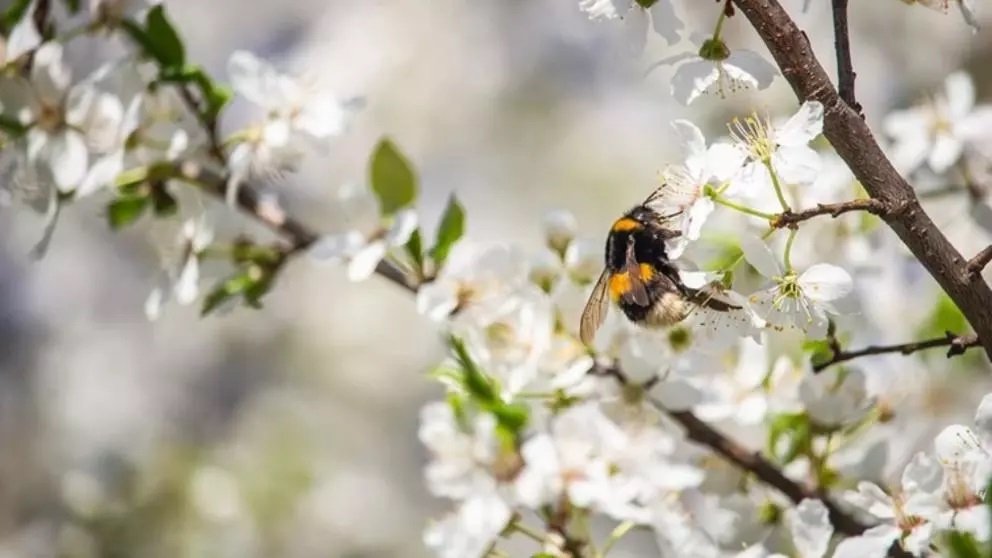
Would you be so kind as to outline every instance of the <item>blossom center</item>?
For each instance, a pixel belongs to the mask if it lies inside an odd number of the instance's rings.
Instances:
[[[771,136],[771,123],[753,114],[743,119],[735,118],[729,126],[729,130],[732,138],[738,146],[744,150],[754,160],[769,163],[777,145]]]

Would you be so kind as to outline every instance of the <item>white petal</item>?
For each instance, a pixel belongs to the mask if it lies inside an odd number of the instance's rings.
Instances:
[[[918,108],[912,108],[890,113],[883,122],[883,128],[886,134],[891,137],[902,139],[902,136],[914,135],[923,136],[927,135],[932,117],[929,111]]]
[[[786,512],[785,520],[793,539],[793,543],[801,558],[822,558],[826,553],[834,529],[829,520],[829,513],[822,501],[813,499],[804,499],[797,507]]]
[[[414,210],[408,209],[396,213],[393,223],[386,235],[386,244],[390,247],[404,246],[418,226],[418,217]]]
[[[714,211],[715,207],[713,200],[707,197],[697,199],[690,207],[685,223],[684,232],[684,237],[688,240],[696,240],[700,238],[701,230],[709,215]]]
[[[188,305],[195,301],[199,293],[199,262],[197,256],[191,256],[187,260],[181,271],[179,276],[176,281],[174,288],[175,297],[177,302],[182,305]]]
[[[6,49],[6,58],[5,62],[15,60],[24,54],[38,47],[42,43],[42,38],[35,24],[33,15],[35,11],[36,2],[32,2],[26,11],[20,22],[17,23],[12,30],[7,42]]]
[[[928,164],[933,171],[939,174],[946,172],[960,157],[964,147],[961,140],[947,133],[938,133],[936,137],[928,158]]]
[[[359,251],[365,242],[364,236],[356,231],[350,231],[340,234],[326,235],[317,240],[308,250],[309,256],[316,262],[325,262],[330,263],[342,261],[351,257]]]
[[[116,178],[123,170],[123,151],[117,151],[101,157],[94,162],[87,173],[85,177],[76,190],[76,197],[82,197],[91,194],[112,184]]]
[[[894,165],[901,173],[907,174],[917,169],[927,158],[931,148],[931,141],[928,135],[921,134],[916,134],[902,138],[891,150],[891,158]]]
[[[677,135],[681,144],[683,157],[687,159],[696,158],[703,158],[706,154],[706,145],[704,135],[697,126],[688,120],[680,119],[672,122],[671,124]]]
[[[833,558],[885,558],[888,554],[888,550],[901,535],[901,531],[893,525],[878,525],[867,530],[860,536],[847,538],[840,543],[833,554]]]
[[[295,128],[317,140],[324,140],[341,134],[345,127],[347,113],[335,98],[323,98],[309,102],[304,109],[294,120]]]
[[[435,321],[441,321],[448,317],[458,306],[457,292],[448,285],[435,281],[419,287],[417,294],[417,309],[420,314],[425,315]]]
[[[738,49],[733,51],[723,64],[729,76],[733,79],[747,83],[751,87],[759,89],[767,88],[778,73],[776,67],[758,54],[752,51],[744,49]]]
[[[588,15],[589,19],[593,20],[608,19],[618,19],[625,9],[622,5],[622,0],[579,0],[579,9]]]
[[[63,50],[61,44],[54,42],[48,42],[39,47],[34,54],[31,72],[31,83],[36,94],[44,102],[51,106],[59,106],[71,82],[71,71],[63,61]]]
[[[850,503],[864,510],[881,519],[890,519],[895,517],[894,509],[894,504],[891,498],[875,484],[870,482],[862,481],[858,483],[856,492],[850,491],[844,493],[844,499]]]
[[[384,241],[373,241],[367,245],[351,258],[348,267],[348,276],[351,281],[361,281],[368,278],[374,273],[377,266],[385,255],[388,249]]]
[[[957,3],[964,19],[968,25],[972,28],[972,32],[975,33],[980,30],[980,27],[976,13],[973,0],[959,0]]]
[[[816,101],[806,101],[799,109],[783,126],[775,131],[775,141],[781,146],[791,146],[804,145],[822,133],[823,121],[823,105]]]
[[[66,130],[60,133],[50,136],[44,147],[43,161],[47,164],[56,185],[61,192],[71,192],[79,185],[86,173],[88,154],[84,139],[79,133],[73,130]]]
[[[719,72],[716,65],[711,62],[700,59],[693,61],[687,62],[679,66],[672,78],[671,89],[673,97],[679,102],[685,105],[690,104],[719,79]]]
[[[853,287],[853,283],[849,274],[842,268],[829,264],[815,264],[809,268],[799,277],[798,281],[803,290],[803,294],[808,298],[815,301],[832,301],[843,297],[850,293]]]
[[[746,158],[746,154],[741,150],[728,143],[719,142],[711,145],[707,152],[706,163],[706,167],[709,174],[716,180],[721,182],[729,180],[740,171]]]
[[[786,184],[807,185],[814,183],[821,170],[821,162],[819,154],[813,149],[805,145],[781,147],[773,156],[773,165],[779,178]]]
[[[949,115],[953,121],[965,117],[971,110],[974,105],[975,99],[975,87],[970,75],[963,71],[958,71],[949,75],[945,81],[945,91]]]
[[[740,236],[740,246],[747,261],[753,267],[762,275],[768,278],[772,278],[782,275],[782,270],[778,260],[765,242],[753,234],[745,233]]]
[[[165,289],[159,288],[154,288],[149,294],[145,302],[144,309],[146,317],[149,321],[156,321],[161,315],[162,308],[166,299],[166,293]]]
[[[935,492],[940,489],[943,476],[943,471],[940,465],[925,453],[919,451],[905,468],[902,477],[902,488],[905,493],[910,494],[917,492]]]
[[[953,464],[958,463],[972,455],[977,451],[981,451],[982,446],[980,440],[969,427],[955,424],[944,428],[937,436],[934,441],[935,455],[942,464]]]
[[[669,46],[673,45],[679,41],[679,33],[683,28],[683,23],[678,17],[670,0],[659,0],[649,9],[651,17],[653,28],[655,32],[665,38]]]
[[[273,94],[276,87],[277,73],[269,64],[249,52],[241,50],[233,53],[228,62],[227,69],[230,81],[234,90],[255,104],[264,107],[271,107],[276,106],[280,99],[273,98]]]

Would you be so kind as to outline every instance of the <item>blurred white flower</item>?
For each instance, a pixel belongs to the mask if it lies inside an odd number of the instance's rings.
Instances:
[[[821,427],[833,429],[839,428],[860,420],[868,411],[872,403],[867,393],[864,374],[858,369],[834,367],[817,373],[806,374],[799,387],[799,394],[810,418],[815,424]]]
[[[425,470],[428,490],[434,495],[458,500],[470,498],[474,493],[492,490],[496,483],[492,475],[492,468],[499,455],[499,442],[495,433],[496,422],[491,414],[480,414],[467,420],[470,424],[462,424],[456,416],[450,405],[445,402],[434,402],[422,407],[420,414],[419,438],[432,456]]]
[[[206,138],[202,128],[185,106],[174,87],[160,86],[144,93],[139,119],[136,127],[128,139],[130,149],[127,154],[139,164],[148,164],[163,161],[173,161],[201,146]]]
[[[926,162],[930,169],[939,174],[947,171],[958,161],[971,142],[985,138],[992,123],[992,107],[984,105],[975,107],[975,89],[971,78],[967,73],[959,71],[951,74],[945,80],[943,93],[935,96],[920,106],[891,113],[884,121],[885,132],[894,142],[891,156],[894,164],[902,173],[910,173]]]
[[[773,210],[779,206],[773,196],[774,191],[773,170],[780,186],[797,184],[802,185],[812,184],[817,177],[821,166],[818,153],[807,144],[822,133],[823,121],[823,105],[815,101],[807,101],[784,123],[777,126],[755,115],[741,119],[735,119],[730,126],[730,131],[736,147],[748,158],[741,172],[735,177],[727,194],[749,200],[757,209]]]
[[[676,15],[671,0],[579,0],[579,8],[593,20],[620,20],[624,28],[624,33],[634,54],[638,54],[644,49],[649,20],[655,32],[660,35],[671,45],[679,41],[679,33],[683,27],[683,23]]]
[[[564,262],[565,268],[571,280],[580,284],[589,284],[597,279],[604,265],[604,250],[600,243],[589,239],[582,238],[571,242],[564,256]]]
[[[483,558],[494,541],[506,527],[512,517],[512,511],[509,505],[494,492],[474,494],[460,504],[456,510],[441,520],[429,525],[424,534],[424,543],[440,558]]]
[[[717,371],[707,382],[707,388],[703,393],[703,400],[693,408],[700,419],[710,422],[725,420],[731,420],[734,424],[751,425],[759,424],[766,416],[768,409],[768,400],[762,385],[770,371],[770,366],[767,348],[753,339],[745,337],[739,340],[736,364],[733,368]]]
[[[235,51],[228,60],[228,73],[234,90],[264,111],[265,120],[236,135],[241,140],[231,151],[228,159],[230,190],[235,192],[238,184],[254,172],[292,170],[302,157],[304,144],[322,150],[329,146],[329,140],[344,132],[348,112],[342,104],[327,92],[317,90],[312,86],[280,72],[266,62],[245,51]]]
[[[338,201],[354,227],[343,232],[325,235],[315,241],[307,252],[315,262],[326,263],[348,262],[348,278],[353,281],[364,281],[373,274],[381,260],[393,249],[403,247],[409,240],[418,225],[417,213],[411,209],[402,209],[385,220],[380,216],[377,202],[371,191],[363,186],[350,185],[340,189]]]
[[[563,253],[571,242],[575,237],[578,231],[578,221],[572,213],[566,210],[557,209],[548,212],[544,215],[542,224],[547,245],[552,249],[559,253]]]
[[[498,313],[510,294],[526,283],[527,277],[526,262],[516,250],[501,244],[484,246],[462,239],[452,250],[442,270],[434,280],[420,287],[417,294],[417,308],[420,313],[438,321],[446,319],[457,310],[457,319],[478,323],[490,322],[494,313]]]
[[[748,261],[759,273],[773,280],[774,286],[749,296],[749,301],[759,315],[775,327],[786,327],[792,325],[804,331],[812,338],[821,338],[826,335],[828,323],[827,313],[838,314],[832,303],[848,295],[853,287],[852,279],[846,271],[834,265],[822,263],[811,266],[799,275],[794,271],[787,273],[783,270],[767,245],[754,237],[744,236],[741,240],[741,246]]]
[[[913,514],[908,504],[918,498],[928,498],[930,494],[940,489],[941,481],[940,465],[920,452],[907,466],[902,476],[901,491],[894,496],[890,496],[873,483],[863,481],[858,483],[856,492],[850,491],[844,494],[847,501],[883,522],[879,525],[870,528],[861,535],[843,540],[835,551],[834,558],[882,558],[888,555],[888,550],[894,542],[899,541],[903,549],[915,556],[921,555],[927,548],[934,533],[934,525]]]
[[[554,321],[550,299],[537,288],[525,288],[507,297],[503,303],[483,320],[457,321],[453,326],[454,333],[464,340],[481,367],[498,380],[505,398],[510,399],[536,379],[540,362],[550,347],[554,328]]]
[[[125,99],[117,94],[101,90],[99,82],[109,78],[121,67],[103,66],[86,79],[74,85],[70,69],[63,60],[63,46],[54,42],[44,44],[35,51],[28,88],[29,103],[19,111],[19,120],[29,127],[26,140],[27,162],[36,168],[39,178],[54,185],[59,192],[85,195],[109,184],[122,169],[124,141],[137,124],[140,97]]]
[[[193,303],[199,296],[200,262],[204,252],[214,239],[213,230],[203,217],[196,219],[189,219],[183,223],[177,243],[178,258],[174,261],[168,261],[163,270],[158,286],[150,293],[145,304],[145,315],[150,320],[156,320],[161,314],[163,305],[171,299],[184,306]]]
[[[43,39],[37,27],[34,17],[37,5],[37,0],[32,0],[23,14],[20,21],[12,28],[4,46],[2,54],[3,58],[0,62],[4,64],[12,62],[41,45]]]
[[[677,66],[671,81],[671,93],[676,100],[685,105],[689,105],[704,93],[715,93],[723,99],[729,93],[748,88],[764,89],[769,86],[777,73],[776,67],[753,51],[742,49],[731,50],[722,40],[696,36],[690,38],[698,48],[697,53],[686,52],[663,59],[655,63],[651,69],[664,65]]]
[[[829,518],[829,513],[822,501],[813,499],[804,499],[794,508],[787,510],[785,514],[785,521],[793,540],[793,544],[800,558],[822,558],[826,555],[832,534],[834,530]]]

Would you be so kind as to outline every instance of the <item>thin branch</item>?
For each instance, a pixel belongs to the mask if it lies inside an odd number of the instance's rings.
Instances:
[[[282,236],[288,241],[287,255],[295,254],[306,250],[319,238],[319,233],[290,215],[273,199],[267,199],[248,184],[243,184],[238,188],[237,204],[243,211]],[[198,186],[206,192],[222,200],[226,196],[227,181],[224,176],[202,165],[191,162],[184,162],[176,168],[176,177]],[[410,292],[416,292],[417,287],[399,267],[384,259],[376,266],[376,273]]]
[[[835,218],[844,213],[855,211],[866,211],[874,215],[884,215],[886,211],[885,205],[877,199],[858,199],[845,202],[826,204],[819,204],[814,208],[797,211],[786,211],[775,216],[770,222],[771,226],[777,228],[796,228],[800,222],[822,215],[829,215]]]
[[[974,280],[980,277],[982,271],[992,260],[992,245],[991,245],[982,250],[967,263],[966,270],[970,280]]]
[[[900,176],[876,141],[862,116],[843,101],[816,57],[806,36],[795,24],[778,0],[734,0],[735,4],[751,23],[766,45],[799,99],[803,101],[818,101],[824,106],[824,134],[872,198],[879,200],[887,209],[882,217],[963,313],[980,340],[987,355],[992,358],[992,289],[985,282],[967,280],[965,259],[933,222],[921,206],[912,187]]]
[[[837,531],[849,536],[859,535],[868,528],[839,507],[826,495],[812,487],[797,482],[789,478],[775,465],[756,452],[749,450],[713,428],[689,411],[674,411],[652,400],[656,407],[684,427],[687,438],[709,448],[737,467],[753,474],[764,483],[778,490],[796,504],[807,498],[820,499],[829,510],[831,522]],[[624,372],[615,366],[609,367],[596,367],[590,372],[596,375],[612,377],[625,386],[629,381]]]
[[[833,365],[866,356],[896,353],[907,355],[920,351],[940,347],[948,347],[947,356],[949,358],[962,354],[972,347],[981,346],[975,334],[959,335],[947,332],[945,336],[931,339],[906,343],[889,345],[873,345],[860,349],[849,351],[843,350],[835,340],[831,343],[832,356],[829,360],[815,364],[813,368],[814,372],[819,372]]]
[[[848,0],[832,0],[832,7],[836,55],[837,61],[839,95],[847,105],[861,115],[862,108],[855,98],[855,84],[856,74],[853,68],[851,56],[848,23]]]

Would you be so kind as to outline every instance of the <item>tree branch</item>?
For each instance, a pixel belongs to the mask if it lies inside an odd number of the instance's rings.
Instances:
[[[823,68],[814,55],[806,35],[798,28],[777,0],[733,0],[760,35],[796,94],[801,100],[820,101],[824,107],[824,134],[870,195],[882,203],[885,209],[882,214],[884,220],[928,271],[963,313],[980,340],[987,355],[992,358],[992,297],[992,289],[983,282],[969,280],[965,260],[937,227],[922,208],[911,186],[899,175],[873,137],[867,125],[858,113],[841,99]]]
[[[874,215],[884,215],[885,207],[878,199],[868,199],[858,199],[845,202],[826,204],[819,204],[814,208],[798,211],[786,211],[777,215],[770,222],[771,226],[777,228],[796,228],[800,222],[822,215],[829,215],[835,218],[844,213],[855,211],[866,211]]]
[[[979,278],[982,271],[992,260],[992,244],[981,251],[967,263],[966,269],[970,279],[973,280]]]
[[[837,531],[849,536],[859,535],[868,528],[841,509],[826,495],[809,486],[801,484],[789,478],[777,467],[758,453],[749,450],[716,430],[689,411],[673,411],[656,401],[652,400],[653,404],[683,427],[689,439],[709,448],[737,467],[753,474],[764,483],[778,490],[796,504],[807,498],[821,499],[829,511],[831,522]],[[615,366],[606,367],[596,366],[589,372],[596,375],[612,377],[625,386],[630,383],[624,372]]]
[[[975,334],[956,335],[948,331],[945,336],[921,341],[890,345],[874,345],[851,351],[845,351],[834,341],[832,345],[832,356],[829,360],[813,365],[813,372],[819,372],[835,364],[855,359],[864,356],[898,353],[908,355],[923,350],[940,347],[948,347],[947,356],[949,358],[962,354],[972,347],[981,346]]]
[[[260,195],[250,184],[244,184],[239,187],[236,202],[240,209],[288,240],[287,256],[307,250],[319,237],[319,233],[287,214],[283,208],[273,199],[267,199]],[[176,177],[196,185],[206,192],[224,201],[228,182],[223,175],[194,162],[185,162],[178,165],[175,170]],[[400,268],[383,258],[376,268],[376,272],[388,280],[411,292],[416,292],[417,287]]]
[[[856,74],[853,68],[850,49],[847,8],[848,8],[848,0],[832,0],[832,8],[837,66],[839,95],[852,109],[861,115],[862,109],[855,96],[855,84]]]

